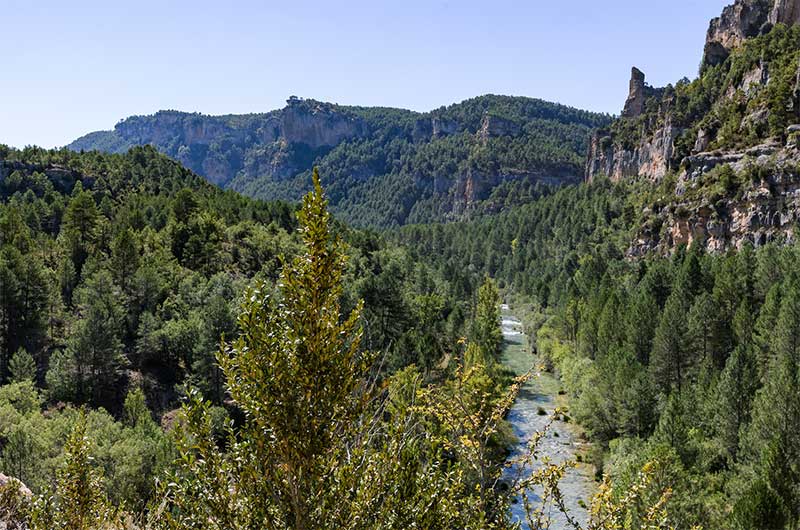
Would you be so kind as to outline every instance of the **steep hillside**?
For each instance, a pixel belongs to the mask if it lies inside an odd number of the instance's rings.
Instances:
[[[210,181],[257,198],[298,200],[310,184],[310,167],[317,165],[325,176],[332,209],[345,220],[360,225],[385,227],[417,222],[461,219],[474,212],[497,210],[509,202],[520,202],[539,193],[538,187],[579,181],[583,156],[592,129],[609,123],[608,117],[534,99],[518,97],[483,96],[425,113],[386,108],[348,107],[291,97],[285,108],[263,114],[218,116],[162,111],[150,116],[135,116],[118,123],[113,131],[92,132],[69,145],[72,150],[100,150],[122,153],[134,145],[151,144]]]
[[[659,184],[659,188],[642,205],[641,232],[630,251],[636,255],[653,249],[668,250],[699,239],[712,251],[741,246],[745,240],[760,246],[770,241],[794,240],[800,205],[794,193],[800,188],[798,133],[800,126],[800,28],[796,25],[800,11],[800,2],[784,0],[738,0],[710,24],[699,77],[657,89],[646,85],[644,74],[634,67],[628,97],[622,117],[592,137],[585,170],[588,181],[604,173],[614,181],[637,180]]]

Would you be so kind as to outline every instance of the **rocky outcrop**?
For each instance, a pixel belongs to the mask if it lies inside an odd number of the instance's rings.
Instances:
[[[644,109],[645,102],[648,96],[647,86],[645,82],[645,74],[636,67],[632,67],[631,78],[629,85],[629,94],[622,112],[622,117],[633,118],[641,115]]]
[[[439,116],[434,116],[431,120],[432,125],[431,129],[433,137],[438,137],[449,136],[461,132],[462,128],[460,124],[456,121],[443,118]]]
[[[773,8],[770,14],[770,23],[774,24],[778,23],[782,23],[790,25],[800,23],[800,0],[775,0]]]
[[[477,136],[481,141],[485,142],[494,137],[510,136],[513,137],[520,135],[522,131],[522,127],[517,123],[511,120],[494,115],[486,113],[483,117]]]
[[[650,252],[669,253],[680,245],[698,242],[714,253],[740,247],[748,242],[758,246],[771,241],[792,241],[796,238],[795,227],[800,217],[800,126],[789,126],[783,134],[776,134],[773,120],[775,108],[758,99],[777,71],[786,76],[786,69],[771,71],[770,62],[777,60],[766,52],[758,59],[737,62],[747,66],[733,78],[734,82],[720,90],[702,111],[688,117],[685,105],[678,107],[674,88],[652,89],[646,85],[643,72],[633,68],[628,97],[620,120],[606,130],[598,132],[591,141],[586,166],[586,180],[605,173],[614,181],[640,178],[659,183],[668,172],[675,177],[674,197],[654,204],[642,212],[644,221],[628,252],[635,257]],[[722,63],[734,48],[750,38],[767,33],[776,24],[795,24],[800,22],[800,0],[737,0],[710,23],[701,69]],[[731,133],[714,112],[733,98],[743,111],[737,117],[739,138],[731,142]],[[798,65],[792,101],[787,99],[785,110],[793,110],[800,120],[800,69]],[[710,150],[716,145],[736,145],[728,150]],[[692,131],[692,138],[684,134],[686,130]]]
[[[95,179],[91,176],[83,175],[75,171],[56,164],[48,165],[29,164],[12,160],[4,160],[0,159],[0,186],[4,183],[8,176],[17,171],[27,175],[37,172],[45,175],[59,192],[66,193],[70,193],[78,179],[82,180],[86,186],[91,187],[94,183]]]
[[[591,138],[586,166],[586,180],[590,182],[598,175],[605,175],[615,182],[625,179],[643,178],[653,182],[659,182],[674,165],[673,154],[675,147],[675,141],[683,131],[668,121],[652,134],[643,134],[635,148],[629,148],[615,143],[612,137],[602,132],[597,133]]]
[[[353,223],[384,225],[447,219],[453,207],[468,210],[474,202],[484,200],[499,184],[507,180],[526,179],[522,186],[509,186],[500,192],[508,195],[512,187],[522,189],[530,182],[551,179],[554,184],[575,181],[577,149],[586,144],[592,128],[609,124],[609,117],[529,98],[488,95],[424,113],[392,108],[349,107],[291,97],[283,109],[261,114],[211,116],[164,110],[151,116],[133,117],[120,122],[115,130],[91,133],[70,144],[70,149],[125,152],[135,145],[149,144],[219,186],[262,199],[296,201],[307,187],[311,168],[317,165],[324,174],[332,208],[353,216]],[[564,148],[541,157],[527,155],[546,147],[548,136]]]
[[[800,215],[800,174],[797,169],[800,162],[800,154],[795,147],[784,147],[774,143],[767,143],[739,152],[717,152],[701,153],[687,158],[676,185],[676,199],[659,212],[645,212],[650,219],[642,228],[629,249],[629,255],[638,256],[651,252],[669,253],[680,245],[690,245],[697,242],[712,252],[722,252],[732,248],[740,248],[747,242],[757,247],[772,241],[792,242],[798,238],[795,231]],[[713,170],[721,166],[730,166],[734,181],[724,190],[713,179]]]
[[[726,59],[731,49],[739,45],[746,39],[756,36],[763,31],[769,20],[773,2],[769,0],[736,0],[734,4],[725,7],[721,15],[710,22],[707,34],[702,64],[707,67],[719,64]]]
[[[460,175],[454,179],[442,178],[437,191],[441,193],[449,191],[454,206],[448,220],[458,221],[468,219],[470,214],[479,206],[483,207],[487,212],[496,212],[500,210],[489,204],[483,203],[490,197],[492,190],[501,183],[510,181],[523,180],[554,186],[562,185],[566,183],[580,183],[580,176],[565,171],[543,172],[517,171],[506,169],[497,173],[487,173],[470,168],[464,175]]]
[[[668,172],[680,166],[682,161],[676,158],[675,143],[689,125],[674,125],[670,113],[672,103],[667,89],[656,89],[646,84],[644,72],[634,67],[631,74],[628,97],[621,115],[621,120],[628,120],[624,140],[607,131],[598,131],[590,143],[586,164],[585,179],[590,182],[596,175],[604,174],[616,181],[626,178],[642,178],[657,182]],[[708,31],[703,61],[704,66],[718,64],[727,58],[731,50],[747,39],[764,33],[777,23],[793,24],[800,20],[800,0],[736,0],[733,4],[725,7],[721,16],[712,20]],[[738,82],[728,87],[722,97],[731,98],[740,92],[750,98],[770,82],[769,63],[762,58],[751,70],[744,73]],[[742,118],[742,125],[752,131],[763,131],[769,127],[769,111],[756,107]],[[692,154],[703,153],[711,145],[717,132],[718,124],[710,123],[711,128],[698,129],[691,150]],[[795,97],[795,108],[800,108],[800,66]],[[684,147],[681,157],[690,151]]]
[[[2,497],[3,503],[0,509],[0,530],[24,530],[28,528],[26,513],[30,510],[30,506],[33,499],[33,495],[30,489],[17,479],[8,476],[0,472],[0,496]]]
[[[776,24],[780,23],[790,25],[800,23],[800,0],[736,0],[733,4],[725,7],[721,16],[714,19],[710,22],[707,34],[702,63],[703,67],[717,65],[725,60],[732,49],[738,46],[746,39],[765,33]]]
[[[225,186],[246,166],[257,166],[265,171],[264,175],[284,177],[294,170],[294,165],[283,163],[292,158],[280,156],[280,152],[295,149],[316,152],[328,150],[346,140],[363,136],[367,133],[365,125],[361,119],[335,105],[292,97],[283,109],[264,114],[240,116],[211,116],[173,111],[160,111],[151,116],[135,116],[118,123],[113,132],[114,136],[110,143],[115,151],[124,151],[132,145],[151,144],[173,157],[190,169],[204,176],[214,184]],[[88,147],[84,143],[92,144],[95,137],[77,140],[69,147],[76,149]],[[267,153],[268,159],[253,160],[260,152]],[[252,144],[259,144],[259,149],[251,150]]]
[[[363,122],[357,118],[337,111],[333,106],[317,102],[310,103],[297,99],[290,99],[287,106],[280,114],[280,127],[278,131],[279,138],[290,144],[304,144],[314,149],[332,147],[347,139],[365,135],[365,127]]]
[[[135,116],[118,123],[115,127],[115,131],[123,138],[134,144],[149,144],[159,145],[173,142],[178,138],[183,146],[200,145],[208,145],[221,136],[232,137],[232,141],[241,141],[244,134],[232,127],[226,125],[222,119],[196,114],[190,114],[174,111],[160,111],[151,116]]]
[[[636,178],[640,177],[653,181],[658,181],[674,166],[673,155],[675,141],[683,130],[673,125],[667,113],[663,113],[661,124],[651,133],[647,132],[646,124],[641,124],[639,138],[631,145],[622,145],[607,131],[602,130],[595,133],[590,141],[585,170],[586,181],[591,181],[596,175],[604,174],[614,181],[619,181],[626,178]],[[622,118],[632,120],[641,117],[648,99],[655,98],[659,105],[664,104],[661,100],[663,91],[649,86],[645,81],[645,73],[633,66],[629,88],[629,94],[622,113]]]

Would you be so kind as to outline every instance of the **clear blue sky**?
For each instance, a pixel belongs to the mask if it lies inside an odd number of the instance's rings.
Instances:
[[[149,114],[161,109],[176,109],[210,114],[260,112],[282,107],[288,95],[295,95],[346,104],[377,105],[427,110],[485,93],[532,96],[593,110],[618,113],[623,105],[632,64],[645,71],[651,84],[659,85],[696,75],[708,20],[720,13],[727,0],[531,0],[281,1],[125,1],[0,0],[1,25],[0,32],[0,142],[16,146],[35,144],[49,147],[63,145],[89,131],[112,128],[119,119],[135,114]]]

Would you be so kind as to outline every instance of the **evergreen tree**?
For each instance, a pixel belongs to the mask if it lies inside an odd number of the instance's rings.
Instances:
[[[622,303],[615,289],[608,297],[599,316],[597,332],[597,356],[601,357],[621,347],[625,339],[625,328],[620,324],[622,321]]]
[[[694,357],[701,362],[707,360],[713,360],[715,356],[714,352],[723,347],[717,341],[716,332],[718,328],[718,320],[716,316],[714,298],[708,293],[701,293],[695,300],[687,316],[688,345]]]
[[[13,246],[0,247],[0,381],[4,381],[8,374],[8,365],[11,354],[21,347],[34,351],[38,350],[45,331],[45,317],[48,306],[49,287],[40,259],[33,255],[23,255]]]
[[[91,246],[95,240],[99,214],[93,197],[90,192],[84,190],[79,182],[73,191],[73,195],[64,214],[62,230],[66,240],[67,248],[71,256],[76,274],[80,276],[84,263],[89,255]]]
[[[791,281],[785,290],[781,302],[779,315],[774,332],[772,342],[772,350],[778,355],[787,357],[796,364],[800,364],[800,283],[796,281]]]
[[[636,292],[631,303],[628,307],[626,322],[626,347],[633,352],[639,363],[645,366],[649,365],[649,360],[652,349],[655,327],[653,323],[658,321],[660,311],[655,297],[647,290],[641,287]]]
[[[86,419],[82,412],[79,420],[70,433],[64,448],[65,458],[64,467],[60,470],[53,495],[41,498],[33,510],[31,521],[31,530],[101,530],[107,528],[120,528],[115,523],[118,517],[104,493],[103,476],[100,470],[93,461],[90,442],[86,430]]]
[[[500,295],[496,284],[491,278],[486,277],[478,292],[471,337],[471,341],[480,347],[486,359],[497,359],[500,355],[503,339],[500,323]]]
[[[10,380],[12,382],[34,381],[36,379],[37,371],[36,363],[32,356],[27,351],[20,347],[12,357],[9,364]]]
[[[798,285],[796,281],[791,281],[782,301],[771,350],[772,361],[768,369],[765,384],[758,393],[753,406],[751,427],[748,433],[748,453],[758,472],[771,490],[780,497],[787,510],[787,516],[795,525],[800,519],[800,443],[797,433],[800,429],[800,348],[800,302],[798,298]]]
[[[783,351],[770,368],[766,385],[758,392],[753,407],[751,427],[748,432],[746,448],[750,462],[754,465],[758,477],[764,480],[769,489],[781,499],[781,505],[787,509],[787,515],[792,524],[796,524],[800,519],[800,442],[797,435],[800,430],[800,381],[797,364]]]
[[[715,367],[719,370],[723,369],[726,361],[734,346],[734,333],[732,328],[734,315],[741,302],[742,298],[745,293],[742,288],[742,279],[739,275],[737,255],[729,254],[719,260],[715,276],[714,287],[712,293],[715,308],[714,313],[715,324],[714,329],[714,346],[711,352]]]
[[[772,345],[780,312],[782,292],[783,288],[782,284],[775,284],[768,291],[764,302],[759,311],[753,330],[753,342],[756,350],[757,370],[758,379],[762,384],[766,381],[766,376],[773,358],[772,353]]]
[[[342,322],[340,318],[339,300],[342,290],[341,280],[345,261],[341,242],[331,238],[326,202],[315,172],[314,191],[305,198],[300,216],[306,252],[282,271],[280,303],[269,295],[270,289],[262,284],[246,297],[239,322],[242,336],[219,355],[232,399],[243,409],[247,421],[240,430],[243,442],[230,446],[227,454],[218,453],[208,442],[203,403],[195,401],[187,411],[190,436],[180,446],[189,461],[197,450],[203,457],[172,489],[172,502],[177,509],[170,518],[177,527],[195,528],[192,521],[206,521],[216,527],[230,525],[249,527],[291,527],[301,530],[321,527],[323,522],[318,520],[320,496],[327,487],[332,460],[359,410],[357,394],[368,366],[359,351],[361,332],[358,322],[360,306]],[[202,489],[225,497],[209,503],[196,494]]]
[[[758,383],[756,376],[756,364],[752,349],[747,345],[738,345],[730,356],[722,373],[717,388],[717,406],[715,412],[718,435],[723,447],[731,461],[736,462],[740,447],[740,438],[749,424],[752,402]]]
[[[114,279],[124,293],[130,294],[133,286],[133,277],[139,266],[139,253],[133,233],[128,227],[119,232],[112,242],[111,251],[111,268]]]
[[[684,385],[688,382],[690,370],[694,360],[688,345],[685,329],[687,306],[687,295],[681,291],[674,291],[667,300],[665,307],[657,328],[653,342],[653,350],[650,357],[650,366],[655,385],[664,393],[668,394],[673,390],[680,391]]]
[[[98,405],[110,405],[110,399],[116,395],[116,385],[127,362],[123,354],[122,334],[124,319],[124,310],[120,300],[120,294],[107,271],[99,271],[87,280],[86,284],[77,290],[78,304],[81,317],[67,343],[66,353],[71,359],[76,373],[62,375],[71,378],[75,389],[74,394],[79,402],[91,401]]]

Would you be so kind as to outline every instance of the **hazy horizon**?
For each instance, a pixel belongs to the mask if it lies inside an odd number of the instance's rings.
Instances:
[[[538,98],[592,111],[618,114],[624,101],[631,66],[636,65],[646,73],[651,84],[660,85],[695,76],[708,21],[728,2],[676,0],[667,7],[626,0],[603,5],[585,0],[559,5],[502,0],[486,10],[481,2],[351,2],[335,6],[315,2],[277,3],[237,2],[235,6],[179,2],[166,5],[148,0],[139,9],[93,1],[70,5],[44,1],[35,5],[7,0],[3,45],[9,51],[5,66],[4,104],[0,106],[0,142],[17,147],[34,144],[46,147],[62,146],[91,131],[111,129],[122,118],[170,109],[216,115],[264,112],[282,107],[290,95],[349,105],[395,107],[426,111],[488,93]]]

